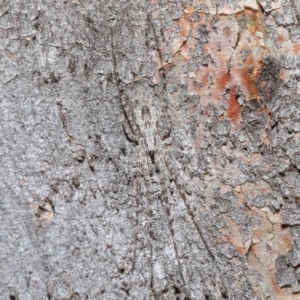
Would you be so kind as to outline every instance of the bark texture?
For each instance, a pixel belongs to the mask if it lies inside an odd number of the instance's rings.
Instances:
[[[33,0],[0,0],[0,153],[1,161],[0,184],[0,299],[16,300],[113,299],[237,299],[299,299],[300,285],[300,83],[300,6],[297,0],[214,0],[125,0],[57,0],[53,1]]]

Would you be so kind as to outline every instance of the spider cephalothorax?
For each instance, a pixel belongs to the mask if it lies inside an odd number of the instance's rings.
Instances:
[[[135,110],[136,122],[139,127],[140,135],[139,140],[139,144],[143,146],[147,153],[151,158],[152,162],[154,162],[156,153],[161,146],[161,141],[158,135],[157,130],[157,126],[158,118],[154,107],[150,106],[144,104],[140,109],[139,107]]]

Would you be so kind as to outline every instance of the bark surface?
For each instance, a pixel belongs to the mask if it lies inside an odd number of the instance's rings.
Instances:
[[[300,285],[300,146],[300,6],[297,0],[214,0],[148,0],[102,0],[10,1],[0,0],[0,159],[0,299],[16,300],[111,299],[237,299],[299,299]]]

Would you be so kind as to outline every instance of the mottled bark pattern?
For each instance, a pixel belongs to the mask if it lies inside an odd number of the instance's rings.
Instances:
[[[285,299],[297,300],[300,296],[300,82],[300,5],[297,0],[98,0],[10,1],[0,0],[0,142],[1,165],[0,180],[0,299],[16,300],[111,299],[235,299]],[[142,110],[148,109],[149,127],[143,127]]]

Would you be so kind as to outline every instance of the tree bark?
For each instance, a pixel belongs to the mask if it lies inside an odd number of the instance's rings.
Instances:
[[[125,1],[119,0],[9,1],[1,0],[0,5],[0,109],[1,113],[0,232],[0,299],[20,300],[111,299],[299,299],[300,285],[300,219],[299,215],[300,173],[300,41],[300,6],[296,0],[239,0],[173,0]]]

